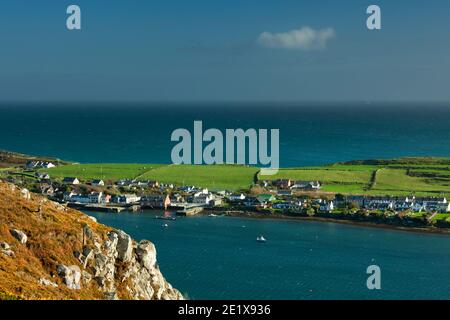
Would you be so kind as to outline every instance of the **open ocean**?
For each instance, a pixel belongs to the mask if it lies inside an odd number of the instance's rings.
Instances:
[[[145,238],[155,242],[158,252],[158,260],[164,274],[172,284],[193,299],[368,299],[372,298],[413,299],[425,298],[450,299],[450,236],[421,234],[327,223],[288,221],[256,220],[221,217],[190,217],[168,222],[169,228],[163,228],[160,220],[154,219],[154,213],[129,214],[89,213],[104,223],[124,230],[139,240]],[[325,164],[339,161],[410,156],[450,156],[450,105],[320,105],[268,104],[158,105],[96,104],[0,105],[0,148],[29,154],[53,156],[84,163],[106,162],[169,163],[171,150],[174,144],[170,140],[171,131],[178,128],[192,129],[194,120],[202,120],[205,128],[280,129],[280,159],[282,167]],[[380,265],[382,274],[382,291],[369,291],[366,287],[366,268],[372,264]],[[261,233],[269,240],[264,244],[254,241]]]
[[[123,162],[136,163],[171,163],[170,154],[175,142],[170,141],[171,132],[178,128],[185,128],[193,132],[193,120],[202,120],[204,129],[211,128],[225,129],[230,128],[280,129],[280,167],[289,167],[326,164],[341,161],[361,159],[388,158],[406,156],[450,156],[450,105],[372,105],[368,104],[334,105],[256,104],[194,104],[176,105],[154,104],[150,105],[104,104],[54,104],[48,105],[0,105],[0,149],[38,155],[55,156],[63,159],[86,163],[104,162],[111,163]]]

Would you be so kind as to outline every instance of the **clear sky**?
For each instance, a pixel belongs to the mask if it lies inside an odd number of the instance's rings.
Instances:
[[[0,101],[94,100],[101,101],[350,101],[450,101],[450,0],[414,0],[376,1],[354,0],[339,1],[265,0],[158,0],[144,1],[130,0],[110,1],[90,0],[54,1],[2,0],[0,4]],[[66,7],[71,4],[78,4],[82,11],[82,31],[68,31],[66,27]],[[366,7],[371,4],[378,4],[382,10],[382,31],[369,31],[366,27]]]

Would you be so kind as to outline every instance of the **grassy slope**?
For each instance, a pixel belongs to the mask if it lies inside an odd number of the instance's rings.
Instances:
[[[31,200],[22,199],[18,189],[12,190],[10,185],[0,182],[0,241],[6,241],[15,253],[15,257],[10,257],[0,254],[0,299],[24,298],[29,299],[98,299],[103,297],[94,284],[84,287],[80,290],[69,290],[63,285],[58,277],[51,277],[55,272],[57,264],[75,265],[79,264],[74,256],[73,251],[82,249],[82,224],[88,224],[92,230],[103,236],[110,228],[93,222],[86,215],[74,210],[61,211],[55,204],[48,202],[42,206],[42,214],[37,211],[42,198],[34,195]],[[16,228],[25,232],[28,236],[28,241],[26,245],[21,244],[10,235],[9,228]],[[41,285],[37,282],[41,277],[58,283],[60,287],[56,288]]]
[[[414,192],[418,195],[442,195],[450,196],[450,159],[444,158],[406,158],[404,159],[355,161],[320,167],[281,169],[277,175],[271,176],[257,176],[261,180],[265,179],[272,180],[280,178],[289,178],[295,180],[319,180],[324,184],[323,191],[343,193],[381,195],[406,195]],[[98,178],[106,180],[115,180],[127,178],[137,178],[141,180],[155,180],[166,183],[173,183],[179,185],[194,185],[207,187],[211,189],[228,189],[232,190],[247,189],[253,182],[254,176],[258,169],[253,167],[226,165],[200,166],[192,165],[164,165],[142,164],[86,164],[84,165],[69,165],[47,170],[53,177],[75,176],[85,181]],[[372,177],[377,171],[375,184],[372,184]]]
[[[230,165],[198,166],[194,165],[166,165],[144,164],[77,164],[42,170],[49,173],[53,178],[76,177],[84,181],[88,181],[94,179],[113,180],[126,179],[153,180],[165,183],[173,183],[179,185],[193,185],[205,187],[213,189],[228,189],[232,190],[247,189],[251,186],[255,175],[258,169],[253,167]]]
[[[355,161],[316,168],[302,168],[281,170],[276,176],[260,176],[259,179],[267,179],[288,178],[296,180],[318,180],[324,183],[323,191],[337,192],[351,194],[388,195],[407,195],[413,193],[419,196],[436,196],[443,195],[450,197],[450,158],[404,158],[402,159]],[[377,170],[375,183],[373,185],[371,178]]]
[[[323,191],[336,192],[345,192],[362,193],[369,185],[372,171],[366,169],[354,168],[355,170],[347,168],[344,170],[341,168],[324,167],[322,168],[288,169],[281,169],[275,176],[260,176],[259,179],[279,179],[304,180],[319,180],[324,184]]]
[[[436,179],[417,176],[411,176],[407,174],[407,170],[403,169],[391,169],[382,169],[378,172],[377,177],[376,184],[371,191],[377,193],[401,194],[404,192],[410,193],[415,192],[425,195],[431,194],[434,195],[438,195],[441,193],[450,194],[450,176],[446,179]]]
[[[133,179],[143,174],[148,171],[158,167],[164,166],[165,165],[143,164],[76,164],[72,165],[68,165],[49,169],[43,169],[39,171],[48,172],[53,178],[76,177],[82,180],[86,181],[94,179],[112,180],[129,179]]]
[[[205,187],[212,189],[227,189],[231,190],[248,189],[252,184],[254,176],[258,170],[257,168],[244,166],[232,165],[213,165],[209,166],[189,165],[172,165],[158,168],[149,171],[140,177],[140,179],[148,179],[177,184],[178,185],[193,185]]]

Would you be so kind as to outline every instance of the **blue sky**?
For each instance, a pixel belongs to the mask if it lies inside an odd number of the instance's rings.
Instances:
[[[444,0],[420,1],[416,0],[378,1],[355,0],[343,1],[230,0],[224,1],[203,0],[101,1],[47,1],[3,0],[0,5],[0,101],[76,101],[83,100],[106,101],[419,101],[450,101],[450,18],[450,1]],[[321,44],[313,43],[294,48],[285,47],[276,42],[277,35],[306,28],[314,31],[316,36],[327,30],[333,31]],[[82,12],[82,31],[68,31],[65,26],[66,7],[71,4],[80,5]],[[379,4],[382,10],[382,31],[370,31],[366,29],[366,7],[371,4]],[[258,40],[263,32],[269,33],[269,42]]]

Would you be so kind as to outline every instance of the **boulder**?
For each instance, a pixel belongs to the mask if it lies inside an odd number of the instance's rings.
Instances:
[[[74,265],[70,266],[66,266],[61,264],[57,266],[57,272],[58,274],[69,289],[77,290],[81,288],[80,281],[81,283],[81,272],[79,267]]]
[[[93,240],[94,238],[94,234],[93,232],[87,224],[86,223],[83,227],[83,233],[86,238],[86,239],[90,239]]]
[[[10,248],[9,244],[5,242],[0,242],[0,248],[5,250],[9,250]]]
[[[49,280],[44,278],[40,278],[39,283],[40,284],[46,286],[57,287],[59,286],[55,283]]]
[[[108,257],[105,255],[101,253],[99,253],[95,255],[94,262],[94,266],[95,276],[103,276],[104,272],[104,270],[108,261]]]
[[[9,245],[5,242],[1,242],[3,243],[0,243],[0,252],[5,255],[10,257],[14,256],[14,252],[10,249]]]
[[[84,246],[83,248],[83,252],[81,256],[80,260],[83,265],[83,268],[86,268],[89,261],[89,260],[93,259],[94,255],[94,250],[87,246]]]
[[[88,216],[88,218],[92,220],[93,222],[97,222],[97,219],[96,218],[92,216]]]
[[[28,189],[24,188],[25,189],[21,189],[21,194],[22,198],[27,199],[27,200],[31,199],[31,197],[30,193]]]
[[[13,237],[17,239],[20,243],[25,244],[27,244],[26,243],[28,239],[25,233],[24,232],[17,229],[11,229],[10,232]]]
[[[136,251],[136,253],[142,266],[146,268],[149,272],[150,271],[155,268],[156,260],[156,249],[153,243],[147,240],[142,240],[138,245]]]
[[[12,257],[14,256],[14,252],[13,251],[9,249],[10,250],[2,250],[2,254],[6,255],[7,256]]]
[[[133,245],[131,237],[123,231],[119,230],[120,231],[117,231],[118,240],[116,249],[117,251],[117,258],[123,262],[127,262],[131,261],[133,252]]]
[[[82,272],[82,279],[85,284],[89,284],[91,281],[93,277],[92,276],[90,273],[84,270]]]

